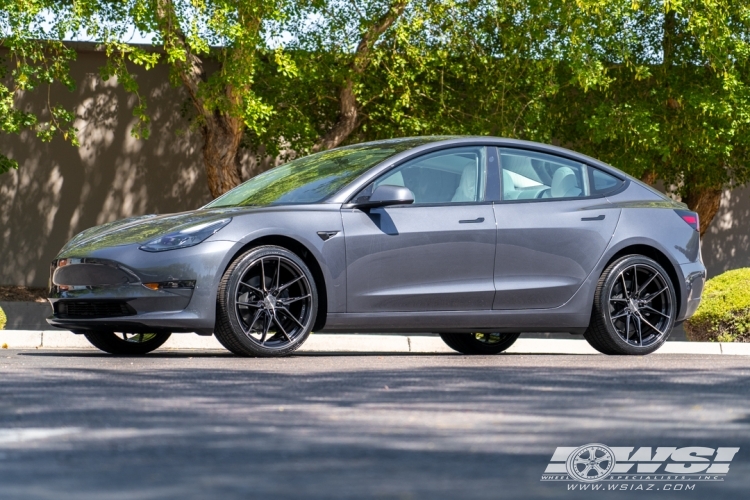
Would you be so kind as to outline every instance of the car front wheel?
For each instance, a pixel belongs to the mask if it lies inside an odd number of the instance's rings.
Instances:
[[[288,355],[301,346],[308,337],[315,322],[317,310],[317,293],[312,274],[304,262],[294,253],[284,248],[275,246],[263,246],[248,251],[233,262],[226,271],[221,281],[218,293],[217,318],[215,333],[217,340],[234,354],[245,356],[274,357]]]
[[[600,278],[596,291],[590,324],[584,336],[591,346],[605,354],[634,355],[643,355],[651,353],[660,348],[667,339],[674,325],[677,308],[676,296],[674,286],[666,271],[655,261],[647,257],[639,255],[630,255],[617,260],[607,267]]]

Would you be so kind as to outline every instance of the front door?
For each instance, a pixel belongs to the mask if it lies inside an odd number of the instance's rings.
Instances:
[[[408,187],[415,194],[415,204],[374,209],[367,212],[356,209],[344,209],[342,213],[346,250],[347,272],[347,312],[446,311],[491,309],[494,295],[493,271],[495,257],[496,227],[492,204],[485,201],[486,169],[485,147],[463,147],[445,150],[419,157],[389,171],[362,192],[366,195],[379,185],[396,185]]]

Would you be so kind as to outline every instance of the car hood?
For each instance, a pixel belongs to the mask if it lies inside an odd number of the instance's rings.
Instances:
[[[201,209],[193,211],[174,214],[160,215],[146,215],[119,220],[90,228],[78,234],[61,249],[58,258],[65,257],[82,257],[93,251],[109,247],[144,243],[154,238],[181,228],[221,219],[233,216],[237,212],[247,212],[247,209],[229,208],[218,208],[214,209]]]

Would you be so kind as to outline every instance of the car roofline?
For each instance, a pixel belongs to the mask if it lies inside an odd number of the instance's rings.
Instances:
[[[392,156],[373,167],[330,197],[320,203],[341,204],[346,203],[357,193],[382,174],[406,161],[424,154],[454,147],[469,146],[490,146],[522,149],[535,152],[551,154],[582,163],[590,165],[606,172],[622,180],[634,180],[640,182],[618,169],[589,156],[562,147],[529,141],[514,139],[484,136],[469,136],[461,137],[457,136],[425,143]],[[374,141],[366,144],[379,144],[387,143],[387,141]]]

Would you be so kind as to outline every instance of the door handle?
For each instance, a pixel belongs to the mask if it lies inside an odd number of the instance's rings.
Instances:
[[[593,217],[584,217],[580,219],[583,221],[600,221],[605,219],[605,215],[604,214]]]
[[[479,223],[484,222],[485,218],[484,217],[480,217],[472,220],[459,220],[459,223]]]

